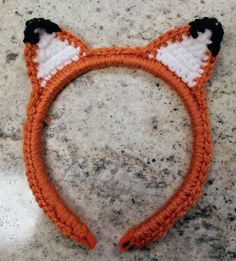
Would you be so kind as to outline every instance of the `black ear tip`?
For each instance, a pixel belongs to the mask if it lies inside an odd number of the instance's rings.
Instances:
[[[40,29],[44,29],[48,34],[50,34],[54,32],[58,32],[61,31],[60,27],[56,24],[49,20],[42,18],[34,18],[27,21],[26,21],[25,25],[26,27],[24,31],[24,38],[23,42],[26,43],[28,42],[32,44],[36,44],[39,42],[40,38],[39,33],[35,32],[35,29],[40,28]]]
[[[26,27],[32,23],[36,20],[42,19],[44,18],[33,18],[31,19],[26,21],[25,24]]]
[[[197,38],[198,36],[198,32],[202,32],[206,29],[210,30],[212,33],[210,40],[212,41],[212,43],[208,45],[208,48],[211,52],[213,56],[216,56],[218,53],[220,49],[220,44],[223,38],[224,32],[222,25],[216,18],[211,18],[205,17],[201,19],[197,19],[189,23],[190,27],[189,33],[190,33],[193,38]]]

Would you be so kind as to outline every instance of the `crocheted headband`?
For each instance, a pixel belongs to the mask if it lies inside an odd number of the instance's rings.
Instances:
[[[119,244],[121,251],[141,247],[164,236],[179,218],[184,216],[189,208],[194,205],[201,193],[203,184],[205,180],[211,156],[211,145],[210,130],[205,93],[205,86],[212,72],[223,36],[223,30],[221,24],[214,18],[208,18],[198,19],[184,26],[173,29],[163,34],[146,46],[134,48],[123,48],[119,47],[91,49],[84,42],[49,20],[41,18],[36,18],[26,22],[26,28],[24,32],[25,58],[28,74],[32,83],[32,90],[27,109],[27,117],[24,127],[24,157],[29,185],[32,190],[36,200],[44,212],[60,231],[67,237],[92,249],[96,244],[95,238],[87,226],[66,204],[58,193],[48,177],[46,167],[42,155],[41,141],[43,129],[50,105],[61,90],[71,81],[82,74],[91,70],[111,66],[123,66],[142,69],[163,80],[174,89],[181,98],[190,116],[193,133],[193,145],[191,161],[188,172],[179,188],[163,207],[142,223],[130,229],[121,239]]]

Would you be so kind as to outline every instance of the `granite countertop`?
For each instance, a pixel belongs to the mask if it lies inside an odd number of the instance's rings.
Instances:
[[[110,0],[86,1],[52,1],[2,0],[0,4],[0,99],[0,261],[29,260],[96,260],[100,261],[117,260],[148,260],[152,261],[169,260],[185,261],[196,260],[236,260],[236,150],[236,100],[235,87],[236,77],[236,32],[235,1],[194,0],[148,1],[120,0],[110,4]],[[86,40],[90,46],[97,47],[118,45],[123,46],[139,46],[144,45],[172,27],[185,24],[197,17],[216,16],[224,26],[225,34],[220,55],[212,77],[207,86],[207,96],[212,127],[213,159],[202,197],[185,218],[181,219],[165,237],[157,242],[140,250],[122,253],[118,250],[117,243],[119,239],[128,228],[140,222],[163,204],[178,186],[186,173],[191,153],[191,131],[189,118],[176,94],[161,81],[142,71],[122,68],[109,68],[87,73],[69,85],[57,98],[50,111],[52,121],[44,132],[44,153],[51,179],[68,203],[88,224],[96,235],[98,242],[95,251],[89,251],[66,238],[56,230],[37,205],[27,184],[22,153],[22,127],[25,117],[25,110],[31,87],[27,76],[23,59],[23,39],[24,22],[33,17],[42,17],[49,18]]]

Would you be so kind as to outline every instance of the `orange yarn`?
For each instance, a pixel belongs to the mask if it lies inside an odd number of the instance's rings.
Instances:
[[[120,249],[124,251],[133,248],[141,247],[164,236],[180,217],[184,216],[189,208],[194,205],[201,193],[203,184],[205,180],[211,157],[211,145],[210,128],[204,87],[211,74],[216,59],[208,52],[209,59],[203,68],[204,72],[202,76],[197,79],[197,85],[193,88],[189,88],[183,81],[160,62],[155,59],[150,59],[147,55],[155,55],[156,49],[162,46],[167,45],[167,41],[175,42],[182,41],[183,36],[189,36],[189,26],[187,25],[170,31],[164,34],[146,46],[137,48],[106,48],[90,49],[81,40],[65,31],[55,33],[59,38],[80,47],[82,55],[78,61],[73,62],[54,75],[47,83],[46,87],[42,89],[37,73],[37,68],[33,62],[38,47],[26,42],[25,51],[25,58],[29,76],[31,79],[33,88],[27,110],[27,117],[24,127],[24,157],[29,185],[32,190],[36,200],[44,212],[60,231],[66,236],[79,243],[83,244],[89,248],[94,248],[96,244],[96,240],[92,233],[84,222],[72,212],[58,193],[48,177],[46,167],[42,155],[41,136],[50,105],[62,89],[71,81],[82,74],[92,70],[112,66],[124,66],[134,68],[139,68],[163,80],[174,89],[181,98],[190,116],[193,133],[193,145],[191,161],[187,174],[179,188],[163,207],[142,223],[131,229],[121,238],[119,245]]]

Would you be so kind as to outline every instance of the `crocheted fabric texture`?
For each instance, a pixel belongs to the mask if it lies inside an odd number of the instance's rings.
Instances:
[[[41,18],[35,18],[27,22],[24,33],[25,53],[25,59],[29,77],[32,83],[32,90],[27,109],[27,117],[24,127],[24,157],[29,185],[32,190],[36,200],[44,212],[60,231],[67,237],[92,249],[96,244],[95,237],[87,226],[66,204],[55,188],[47,174],[47,170],[42,155],[41,141],[43,129],[50,105],[61,90],[71,81],[82,74],[91,70],[111,66],[123,66],[142,69],[161,79],[171,86],[181,98],[190,116],[193,133],[193,151],[188,171],[181,185],[169,200],[149,218],[131,229],[121,238],[119,245],[121,250],[125,251],[134,248],[139,248],[164,236],[177,220],[185,215],[187,211],[199,198],[205,180],[211,157],[211,147],[210,128],[205,95],[205,86],[212,72],[223,36],[223,30],[221,24],[214,18],[205,18],[194,21],[184,26],[173,29],[163,34],[146,46],[133,48],[89,48],[86,43],[49,20]]]

